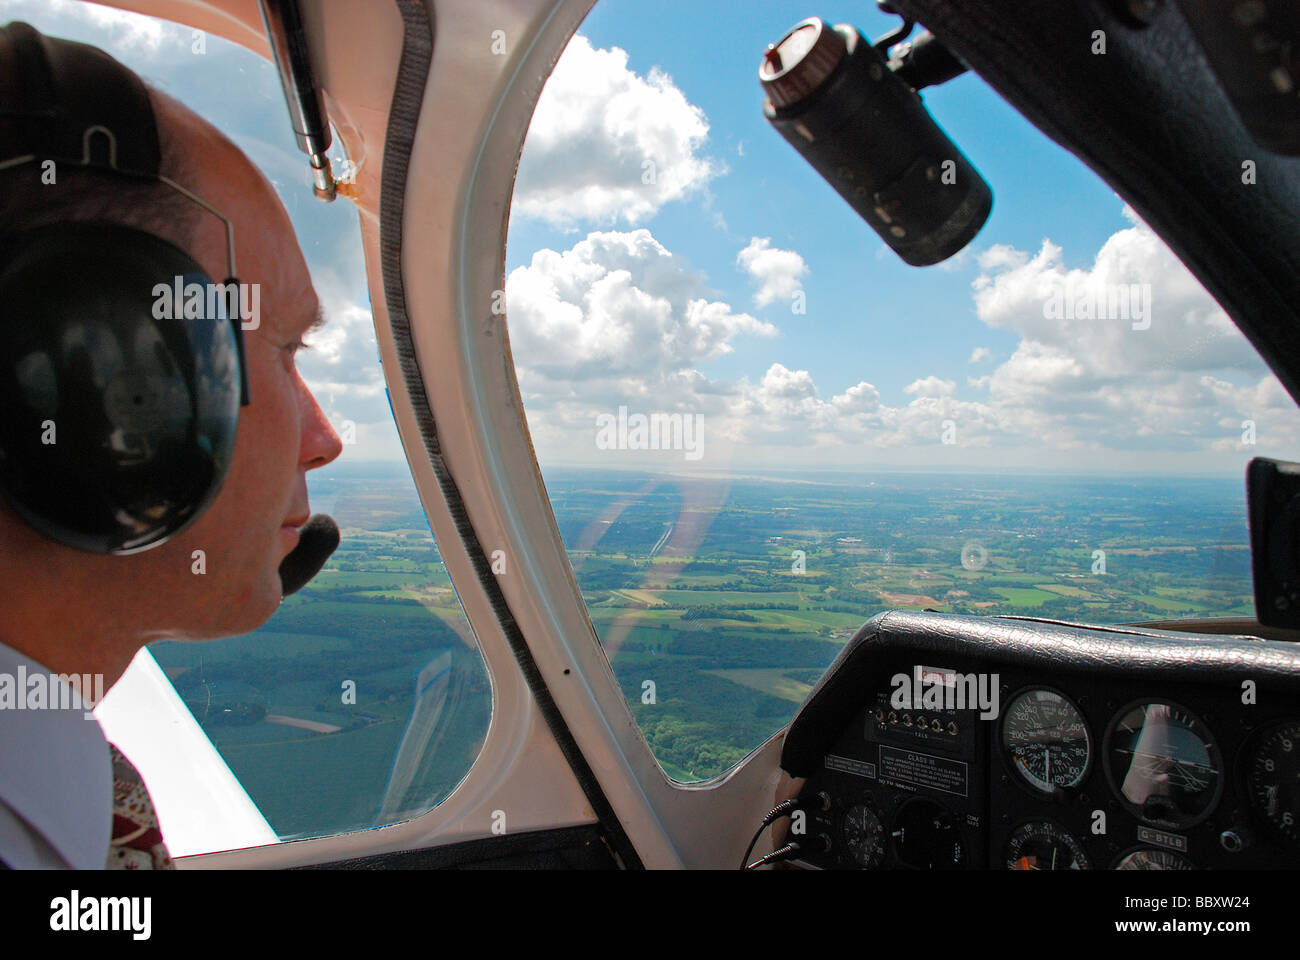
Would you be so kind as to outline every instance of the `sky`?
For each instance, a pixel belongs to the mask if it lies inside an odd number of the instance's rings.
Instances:
[[[762,52],[805,14],[787,3],[698,1],[688,4],[601,0],[574,37],[544,90],[525,144],[511,209],[505,286],[511,346],[539,463],[692,472],[831,469],[1240,474],[1251,455],[1296,458],[1300,426],[1295,405],[1222,310],[1165,246],[1095,174],[1032,127],[971,73],[922,94],[933,116],[989,183],[996,199],[989,221],[968,247],[945,264],[920,269],[906,266],[763,118],[757,71]],[[272,67],[250,53],[210,36],[200,62],[190,30],[66,0],[0,0],[0,17],[26,19],[47,32],[99,44],[225,130],[271,178],[289,207],[330,320],[298,365],[335,422],[356,425],[346,459],[401,458],[378,367],[354,208],[313,200]],[[610,449],[598,429],[623,408],[627,415],[677,414],[701,426],[699,451]],[[1142,295],[1149,326],[1125,316],[1089,317],[1060,305],[1107,297],[1124,286]],[[830,22],[852,22],[873,39],[896,23],[867,3],[829,3],[818,12]]]

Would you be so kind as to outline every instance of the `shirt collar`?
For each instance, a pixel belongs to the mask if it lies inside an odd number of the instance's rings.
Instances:
[[[75,691],[39,663],[0,642],[0,798],[75,869],[104,869],[112,833],[112,769],[107,742],[96,719]],[[37,691],[43,687],[45,708],[35,708]]]

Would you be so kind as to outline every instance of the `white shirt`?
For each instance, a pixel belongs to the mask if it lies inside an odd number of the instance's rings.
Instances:
[[[70,709],[17,709],[13,697],[0,696],[0,859],[14,869],[104,869],[112,833],[112,770],[108,744],[96,719],[74,690],[67,687]],[[16,687],[22,676],[42,675],[48,686],[51,673],[47,668],[0,642],[0,685],[8,684],[8,691],[30,706],[26,691]]]

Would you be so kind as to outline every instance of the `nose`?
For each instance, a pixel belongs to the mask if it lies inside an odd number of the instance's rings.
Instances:
[[[300,464],[306,471],[322,467],[336,459],[342,452],[342,441],[302,378],[298,374],[299,404],[301,413]]]

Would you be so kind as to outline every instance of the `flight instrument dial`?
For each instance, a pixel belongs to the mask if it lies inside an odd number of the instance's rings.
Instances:
[[[842,825],[843,837],[848,850],[856,863],[862,867],[871,869],[879,866],[883,858],[885,844],[884,827],[879,817],[869,804],[860,803],[851,807],[845,812]]]
[[[1035,688],[1018,694],[1006,710],[1002,728],[1002,745],[1007,762],[1025,784],[1038,793],[1054,796],[1080,785],[1089,770],[1092,757],[1092,745],[1086,722],[1077,707],[1065,696],[1045,688]]]
[[[1290,720],[1269,728],[1255,738],[1247,775],[1248,792],[1253,808],[1275,831],[1294,843],[1300,843],[1300,720]]]
[[[1085,870],[1090,868],[1090,862],[1079,841],[1069,833],[1054,823],[1044,820],[1025,823],[1016,829],[1010,836],[1007,847],[1006,868],[1010,870]]]
[[[1223,789],[1222,764],[1216,742],[1207,727],[1191,712],[1172,702],[1150,701],[1137,703],[1119,712],[1109,733],[1106,752],[1107,771],[1114,790],[1134,814],[1150,824],[1182,828],[1194,825],[1209,816]]]

